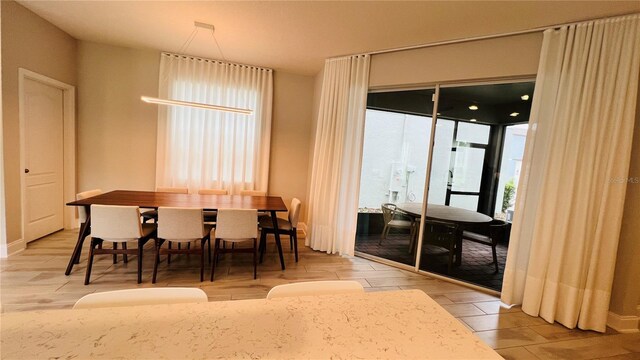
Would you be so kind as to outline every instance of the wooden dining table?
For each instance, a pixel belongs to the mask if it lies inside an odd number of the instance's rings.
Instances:
[[[221,209],[252,209],[270,213],[273,222],[275,239],[280,259],[282,271],[285,269],[284,260],[277,219],[277,212],[286,212],[287,208],[281,197],[275,196],[216,195],[181,194],[157,192],[142,191],[116,190],[92,197],[67,203],[68,206],[81,206],[85,208],[87,219],[81,226],[73,253],[66,268],[65,275],[70,275],[74,265],[79,263],[84,240],[90,234],[91,220],[91,214],[90,209],[91,205],[103,205],[136,206],[143,208],[176,207],[199,208],[208,211],[215,211]]]
[[[476,227],[481,224],[489,223],[493,220],[490,216],[471,210],[450,206],[428,203],[425,218],[430,219],[454,223],[459,225],[456,231],[456,257],[455,261],[456,265],[460,265],[462,256],[462,234],[466,227]],[[420,219],[422,214],[423,203],[414,203],[409,202],[405,203],[398,203],[396,206],[398,210],[406,214],[415,218]]]

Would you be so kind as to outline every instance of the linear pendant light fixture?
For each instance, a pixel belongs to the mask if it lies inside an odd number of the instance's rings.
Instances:
[[[163,99],[145,96],[141,96],[141,100],[148,103],[164,105],[176,106],[193,107],[220,111],[238,113],[248,115],[254,114],[252,110],[248,109],[229,107],[200,103],[184,101],[177,100]]]
[[[201,103],[177,100],[156,98],[157,97],[141,96],[141,100],[147,103],[172,106],[192,107],[205,109],[249,115],[253,115],[253,110],[249,109],[230,107]],[[224,61],[224,56],[215,36],[214,29],[214,25],[195,21],[193,31],[187,40],[180,49],[181,54],[186,49],[197,33],[198,29],[201,28],[211,32],[213,38]]]

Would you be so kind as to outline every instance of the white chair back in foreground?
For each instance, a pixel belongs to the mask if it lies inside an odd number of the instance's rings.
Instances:
[[[168,288],[155,288],[133,289],[112,291],[88,294],[77,301],[72,309],[88,309],[93,308],[116,307],[162,304],[189,303],[199,303],[208,302],[208,298],[206,293],[202,289],[196,288],[166,287]]]
[[[303,282],[279,285],[272,288],[267,295],[267,299],[270,299],[286,297],[309,296],[320,295],[343,294],[354,293],[363,293],[364,289],[362,285],[356,281],[346,280],[341,281],[325,281]]]

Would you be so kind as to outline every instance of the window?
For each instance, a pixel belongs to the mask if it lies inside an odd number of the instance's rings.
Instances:
[[[217,188],[226,189],[232,194],[244,189],[253,189],[266,191],[268,178],[272,92],[272,70],[163,53],[161,59],[159,97],[185,101],[251,109],[253,114],[247,115],[181,106],[159,107],[156,186],[188,187],[192,193],[201,188]]]

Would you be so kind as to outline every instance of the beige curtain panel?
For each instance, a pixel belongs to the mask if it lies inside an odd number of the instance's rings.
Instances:
[[[640,63],[640,17],[636,15],[588,22],[545,31],[540,63],[537,78],[513,227],[505,271],[502,299],[507,304],[521,304],[524,313],[541,317],[550,322],[556,321],[568,327],[605,331],[626,189],[626,182],[630,161]]]
[[[305,244],[315,250],[350,255],[354,254],[359,189],[366,104],[368,86],[370,55],[359,55],[344,58],[327,60],[325,64],[319,112],[316,133],[309,200],[309,231]]]

